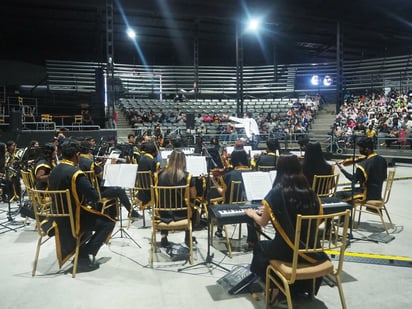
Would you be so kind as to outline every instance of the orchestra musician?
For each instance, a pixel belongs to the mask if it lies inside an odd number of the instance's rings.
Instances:
[[[79,166],[82,171],[94,171],[95,174],[100,181],[99,182],[100,187],[101,197],[114,198],[118,198],[120,202],[126,209],[129,213],[132,212],[129,217],[136,219],[140,218],[141,216],[136,210],[132,209],[131,203],[124,188],[118,187],[106,187],[102,186],[103,179],[103,169],[95,164],[93,158],[92,152],[89,143],[86,141],[81,143],[80,149],[81,153],[79,159]]]
[[[140,157],[137,171],[151,171],[153,175],[160,170],[160,163],[155,160],[158,151],[156,145],[152,140],[147,142],[143,143],[141,148],[142,152]],[[151,192],[144,190],[139,190],[137,195],[138,199],[142,202],[142,207],[145,207],[146,204],[152,200]]]
[[[90,271],[100,267],[95,258],[100,248],[109,238],[114,228],[115,224],[113,220],[96,209],[96,204],[99,198],[98,192],[92,186],[86,175],[82,172],[78,166],[80,153],[80,143],[74,140],[68,140],[63,143],[61,148],[62,154],[62,161],[51,172],[49,178],[49,190],[62,190],[69,189],[72,202],[73,210],[77,217],[80,223],[80,230],[84,232],[94,232],[90,240],[80,246],[78,267],[82,271]],[[71,228],[67,218],[63,218],[54,220],[53,228],[59,231],[55,233],[56,239],[56,250],[60,267],[73,255],[76,244],[76,240],[73,238]],[[89,201],[92,205],[85,205],[83,201]]]
[[[312,187],[314,175],[330,175],[334,173],[334,167],[328,163],[325,159],[319,142],[308,142],[305,147],[305,154],[302,162],[302,166],[303,172],[307,179],[309,183],[310,187]]]
[[[249,158],[245,150],[241,149],[242,150],[234,150],[231,154],[231,162],[234,168],[227,172],[222,176],[224,184],[224,186],[220,186],[216,183],[217,190],[220,194],[224,195],[224,202],[229,204],[230,200],[230,194],[231,192],[230,187],[232,181],[241,181],[243,185],[242,173],[245,172],[251,171],[249,164]],[[247,242],[246,246],[244,247],[245,251],[250,251],[258,240],[258,236],[256,230],[252,226],[248,225]],[[223,232],[222,226],[218,226],[214,236],[221,238],[223,237],[222,230]],[[245,189],[241,186],[242,191]]]
[[[186,171],[186,159],[185,155],[182,151],[178,150],[173,150],[170,156],[168,164],[166,168],[159,172],[158,176],[155,177],[156,185],[161,186],[177,186],[189,184],[190,190],[190,198],[195,200],[196,196],[196,189],[194,181],[191,174]],[[165,222],[169,222],[175,220],[179,220],[187,218],[187,212],[183,210],[181,214],[174,213],[173,217],[167,212],[163,212],[159,214],[160,220]],[[166,230],[161,230],[161,247],[168,247],[170,244],[167,237],[169,232]],[[189,234],[186,230],[185,237],[185,242],[189,247]]]
[[[136,143],[136,139],[134,134],[130,133],[129,135],[128,133],[128,145],[127,158],[128,162],[133,164],[137,164],[137,156],[134,155],[138,153],[138,149]]]
[[[13,140],[6,141],[5,164],[5,170],[6,180],[8,180],[7,186],[7,190],[9,194],[9,198],[19,198],[21,194],[20,179],[19,172],[18,159],[16,155],[16,144]]]
[[[337,162],[337,166],[346,178],[355,183],[360,183],[360,188],[354,188],[354,192],[348,191],[337,191],[336,196],[345,200],[345,201],[349,201],[360,198],[366,198],[366,200],[380,200],[381,198],[383,183],[386,179],[387,175],[387,163],[385,159],[374,151],[374,142],[372,138],[363,137],[357,144],[360,154],[364,156],[364,160],[354,164],[356,169],[354,176],[342,168],[342,162]]]
[[[267,149],[266,153],[261,154],[259,157],[255,159],[256,163],[256,167],[259,168],[259,166],[271,166],[274,170],[276,167],[276,163],[279,151],[280,151],[280,145],[278,140],[276,139],[269,139],[266,144],[267,144]]]
[[[253,209],[249,209],[245,210],[246,214],[262,227],[266,226],[272,215],[272,223],[276,231],[275,239],[271,240],[263,240],[258,242],[253,249],[253,257],[251,265],[251,270],[265,280],[266,274],[266,269],[270,260],[274,259],[292,263],[293,249],[287,244],[286,237],[293,242],[295,232],[296,218],[298,214],[307,215],[315,215],[323,213],[322,208],[315,194],[309,186],[302,172],[302,168],[298,158],[294,155],[283,155],[279,157],[277,164],[277,175],[273,186],[262,202],[263,206],[258,213]],[[292,295],[309,293],[309,295],[316,294],[322,282],[322,276],[316,280],[315,290],[313,290],[312,280],[299,280],[290,286]],[[310,257],[318,261],[324,261],[328,259],[327,255],[323,253],[318,253],[315,255],[310,255]],[[271,303],[274,303],[279,297],[281,292],[277,288],[273,288],[271,298]],[[309,240],[313,242],[316,240]]]
[[[48,184],[49,176],[52,170],[57,164],[56,160],[57,154],[57,146],[53,143],[47,143],[42,147],[43,153],[43,157],[38,160],[35,164],[34,170],[35,180],[35,185],[36,189],[41,190],[47,190]]]
[[[36,140],[31,140],[28,145],[24,152],[23,156],[21,160],[22,162],[21,167],[27,170],[32,169],[34,169],[34,165],[39,156],[42,151],[39,142]]]

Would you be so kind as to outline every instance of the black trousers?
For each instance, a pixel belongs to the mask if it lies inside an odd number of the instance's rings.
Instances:
[[[124,189],[120,187],[103,187],[101,193],[102,197],[113,198],[119,198],[121,204],[129,211],[131,210],[131,204],[129,199]]]
[[[80,248],[80,257],[84,257],[90,254],[96,256],[98,251],[103,244],[108,238],[114,229],[115,223],[108,218],[90,213],[83,213],[81,216],[81,232],[94,232],[90,240]]]

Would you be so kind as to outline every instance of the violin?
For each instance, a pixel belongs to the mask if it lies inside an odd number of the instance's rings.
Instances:
[[[212,177],[213,176],[215,177],[222,176],[226,173],[226,168],[215,168],[211,170]]]
[[[223,150],[221,156],[221,158],[224,168],[228,169],[232,168],[232,166],[226,150]]]
[[[353,158],[353,157],[345,159],[341,161],[338,161],[337,164],[340,165],[347,166],[353,164],[358,163],[366,159],[368,157],[364,155],[360,155],[358,156]]]

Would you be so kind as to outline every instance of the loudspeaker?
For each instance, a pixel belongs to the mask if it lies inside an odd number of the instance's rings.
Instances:
[[[186,116],[186,129],[189,129],[194,130],[195,126],[195,114],[193,113],[187,113]]]
[[[12,111],[10,115],[10,123],[9,127],[10,131],[14,132],[23,130],[22,129],[22,112],[20,111]]]

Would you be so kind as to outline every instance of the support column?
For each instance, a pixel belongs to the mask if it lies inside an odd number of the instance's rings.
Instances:
[[[243,87],[243,63],[244,65],[243,57],[244,53],[243,46],[243,39],[239,32],[239,30],[240,26],[238,22],[236,25],[236,39],[235,37],[236,43],[236,87],[237,93],[236,91],[237,99],[237,115],[238,117],[242,117],[244,112],[244,108]]]
[[[107,95],[106,116],[108,120],[108,127],[113,129],[114,123],[113,124],[114,113],[115,94],[114,79],[114,23],[113,12],[114,8],[113,4],[113,0],[106,0],[106,58],[107,62],[106,73],[106,91]]]
[[[336,36],[337,38],[336,45],[337,43],[336,51],[337,49],[336,58],[336,113],[338,113],[340,109],[340,107],[343,103],[344,99],[343,78],[344,80],[343,71],[343,64],[344,60],[343,47],[343,32],[340,21],[337,21],[337,32]]]
[[[194,79],[193,84],[194,94],[195,100],[197,100],[199,91],[199,30],[198,32],[199,25],[199,21],[195,21],[194,30],[193,52],[194,62]]]

